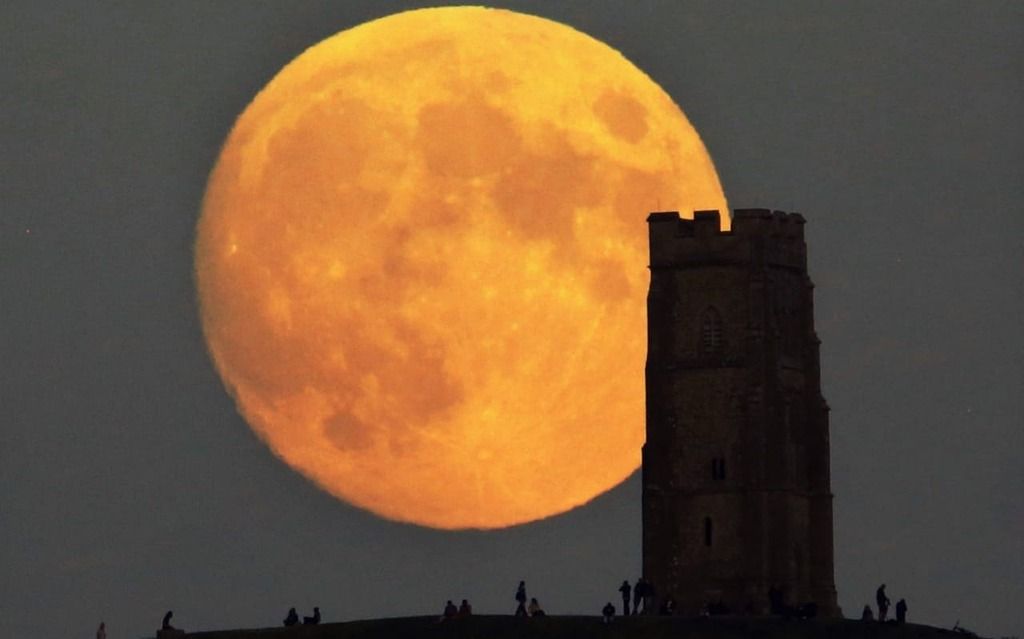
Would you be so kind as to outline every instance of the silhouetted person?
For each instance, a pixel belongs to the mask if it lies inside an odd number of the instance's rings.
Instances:
[[[303,623],[307,625],[316,625],[320,623],[321,619],[321,615],[319,607],[314,607],[314,614],[312,617],[304,616]]]
[[[632,588],[628,581],[624,580],[618,590],[621,594],[623,602],[623,616],[630,616],[630,605]],[[636,614],[635,607],[633,613]]]
[[[906,615],[908,608],[905,599],[901,598],[896,604],[895,608],[896,620],[898,624],[904,624],[906,621]]]
[[[610,623],[614,617],[615,613],[615,607],[611,602],[607,602],[603,609],[602,608],[603,622],[606,624]]]
[[[666,616],[672,616],[675,611],[675,603],[673,597],[667,597],[662,603],[659,609],[659,615]]]
[[[872,608],[866,604],[863,609],[861,619],[861,621],[874,621],[874,616]]]
[[[105,628],[105,622],[101,622],[97,630],[96,635],[96,639],[107,639],[107,636]]]
[[[520,581],[515,594],[515,599],[518,605],[516,609],[515,616],[526,616],[526,606],[525,608],[527,597],[525,583],[524,581]]]
[[[165,613],[162,622],[161,630],[172,630],[176,629],[170,624],[170,621],[173,616],[173,611],[170,610]]]
[[[541,606],[536,598],[531,598],[527,611],[531,617],[540,617],[545,616],[545,613]]]
[[[283,622],[284,626],[288,627],[293,626],[298,624],[299,620],[295,607],[290,608],[286,617]]]
[[[640,610],[640,605],[643,600],[646,589],[646,582],[642,577],[637,580],[633,590],[633,614],[639,614]],[[646,612],[645,608],[644,612]]]
[[[885,584],[883,584],[876,590],[876,601],[878,608],[878,622],[885,622],[887,617],[890,601],[885,592]]]
[[[472,607],[466,599],[463,599],[458,610],[458,617],[468,617],[472,615]]]
[[[443,618],[447,620],[456,618],[458,614],[458,610],[451,600],[447,600],[443,613]]]

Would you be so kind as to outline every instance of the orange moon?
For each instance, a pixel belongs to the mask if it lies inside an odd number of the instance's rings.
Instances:
[[[279,72],[238,117],[210,177],[197,230],[195,271],[204,333],[212,359],[244,418],[280,459],[338,498],[389,519],[446,529],[507,527],[565,512],[614,487],[638,468],[644,436],[644,365],[646,344],[647,212],[661,208],[728,210],[713,164],[695,129],[668,95],[616,50],[571,28],[542,18],[497,9],[450,7],[398,13],[339,33],[306,50]]]

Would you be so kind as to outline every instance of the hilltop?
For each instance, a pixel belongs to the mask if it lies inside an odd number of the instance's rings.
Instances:
[[[479,615],[468,618],[439,622],[437,617],[412,617],[366,620],[305,626],[197,632],[175,636],[190,639],[595,639],[803,639],[971,639],[976,635],[916,624],[899,626],[840,619],[786,620],[776,617],[721,617],[707,618],[642,616],[616,619],[606,626],[598,616],[553,616],[541,618],[518,618],[505,615]]]

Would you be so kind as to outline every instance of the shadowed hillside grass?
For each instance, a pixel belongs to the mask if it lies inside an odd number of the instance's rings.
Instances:
[[[900,626],[840,619],[789,620],[773,617],[733,617],[695,618],[646,616],[615,619],[611,624],[604,624],[599,616],[554,616],[539,618],[517,618],[509,616],[478,615],[468,618],[438,622],[438,617],[414,617],[368,620],[297,627],[197,632],[185,636],[190,639],[521,639],[821,639],[971,639],[972,635],[915,624]]]

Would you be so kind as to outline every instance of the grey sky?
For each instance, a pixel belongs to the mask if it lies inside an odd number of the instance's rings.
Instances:
[[[282,65],[313,43],[357,23],[417,5],[403,2],[285,3],[36,3],[25,0],[0,6],[0,603],[0,637],[87,637],[104,618],[113,638],[150,636],[168,607],[186,629],[275,625],[290,606],[322,608],[326,620],[436,613],[447,599],[469,597],[480,612],[510,612],[515,584],[522,578],[551,612],[596,613],[624,578],[636,579],[640,558],[639,483],[635,477],[582,509],[534,524],[496,532],[447,533],[387,522],[338,502],[278,462],[241,420],[211,367],[201,340],[191,276],[191,241],[207,174],[235,116]],[[624,2],[494,3],[567,23],[617,48],[671,93],[703,136],[733,206],[762,206],[802,212],[806,217],[825,394],[832,408],[837,588],[846,614],[855,615],[883,580],[892,599],[907,597],[912,620],[949,627],[955,620],[986,635],[1024,635],[1024,331],[1024,5],[1017,3]]]

